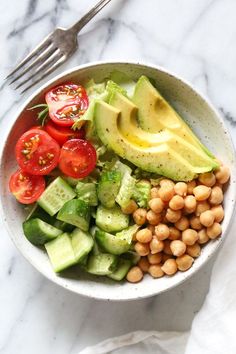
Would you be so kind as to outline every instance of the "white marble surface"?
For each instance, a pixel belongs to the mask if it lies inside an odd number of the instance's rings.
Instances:
[[[186,283],[167,293],[153,298],[131,303],[108,303],[87,299],[65,291],[46,280],[21,256],[9,239],[2,225],[0,241],[0,354],[52,354],[74,354],[84,347],[109,337],[140,329],[151,330],[186,330],[190,328],[194,315],[200,308],[208,288],[213,258],[207,266]],[[96,60],[128,60],[145,61],[164,66],[187,79],[210,98],[213,103],[223,114],[234,139],[236,138],[236,105],[235,96],[236,74],[235,68],[236,58],[236,24],[235,19],[236,5],[235,0],[113,0],[111,4],[86,27],[79,37],[80,49],[64,68]],[[0,100],[1,104],[0,117],[0,130],[2,135],[12,119],[12,114],[27,95],[21,97],[5,85],[3,79],[15,63],[56,26],[68,26],[78,19],[95,0],[21,0],[12,0],[6,5],[5,1],[0,1]]]

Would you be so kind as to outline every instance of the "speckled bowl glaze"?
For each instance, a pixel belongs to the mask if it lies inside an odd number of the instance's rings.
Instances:
[[[229,134],[220,115],[209,102],[198,93],[190,84],[161,68],[150,65],[145,65],[137,63],[130,63],[112,62],[110,63],[94,63],[76,67],[59,75],[36,91],[24,104],[16,115],[2,151],[1,164],[1,198],[2,214],[11,238],[19,250],[36,269],[53,282],[75,293],[93,298],[108,300],[130,300],[148,297],[159,294],[172,288],[190,277],[201,267],[205,264],[211,255],[215,252],[226,236],[234,208],[236,192],[235,183],[236,176],[235,167],[235,157],[233,145]],[[225,212],[225,218],[222,224],[223,230],[222,236],[218,239],[209,243],[203,248],[201,256],[197,259],[191,269],[183,273],[179,272],[172,277],[165,277],[156,280],[146,275],[143,281],[137,284],[123,283],[116,283],[104,277],[93,277],[75,269],[58,276],[53,272],[47,256],[43,250],[32,245],[24,236],[22,230],[22,222],[26,216],[23,208],[9,192],[8,187],[9,176],[16,168],[14,153],[15,143],[21,134],[33,124],[34,113],[25,110],[42,101],[47,90],[57,84],[67,81],[81,82],[88,78],[93,78],[98,82],[108,77],[115,69],[128,74],[132,79],[137,80],[142,74],[152,78],[158,89],[175,108],[191,127],[207,147],[231,169],[231,179],[226,192],[224,204]]]

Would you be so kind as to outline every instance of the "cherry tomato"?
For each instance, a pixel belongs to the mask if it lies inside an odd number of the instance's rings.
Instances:
[[[67,140],[72,139],[84,139],[85,135],[85,131],[82,129],[75,131],[68,127],[65,127],[57,125],[50,120],[49,120],[45,126],[45,129],[49,135],[53,138],[62,146]]]
[[[46,132],[42,130],[38,129],[31,129],[24,133],[19,139],[15,147],[16,159],[21,169],[30,174],[35,175],[45,175],[52,171],[56,167],[58,163],[60,152],[60,147],[56,141]]]
[[[43,176],[39,176],[31,175],[19,169],[19,170],[14,173],[11,177],[9,183],[9,188],[11,192],[16,198],[19,202],[25,204],[29,204],[33,203],[38,200],[38,199],[43,192],[45,188],[45,181]]]
[[[88,97],[84,88],[80,85],[72,84],[73,83],[68,83],[56,87],[50,90],[45,96],[46,103],[48,104],[50,118],[57,124],[61,126],[72,126],[77,119],[82,115],[88,107],[89,102]]]
[[[81,178],[85,177],[91,173],[95,167],[97,158],[95,149],[91,143],[85,140],[77,139],[73,139],[68,141],[62,146],[61,150],[59,162],[59,167],[64,174],[71,177],[76,178]]]

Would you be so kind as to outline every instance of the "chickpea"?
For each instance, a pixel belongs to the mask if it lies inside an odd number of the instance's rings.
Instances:
[[[136,283],[142,280],[143,276],[143,272],[142,271],[138,266],[135,266],[131,268],[127,274],[126,278],[129,282],[133,283]]]
[[[188,214],[193,213],[196,209],[197,204],[196,199],[193,195],[190,195],[186,196],[186,197],[184,201],[184,209]]]
[[[198,243],[200,244],[204,244],[208,242],[209,240],[209,238],[206,232],[206,229],[203,229],[199,231],[198,234]]]
[[[150,265],[148,261],[147,257],[141,257],[141,258],[138,263],[139,268],[144,272],[142,273],[147,273]]]
[[[164,264],[166,260],[170,259],[174,259],[173,256],[173,255],[164,254],[163,252],[162,259],[162,263]]]
[[[164,204],[162,200],[160,199],[162,198],[154,198],[149,201],[149,206],[152,211],[156,213],[161,213],[163,210],[165,205]]]
[[[157,187],[153,187],[152,189],[151,187],[151,199],[158,198],[159,198],[159,189]]]
[[[184,206],[184,201],[183,197],[179,196],[180,195],[176,195],[170,200],[169,205],[169,207],[173,210],[179,210],[183,208]]]
[[[135,251],[141,256],[145,256],[149,254],[150,251],[149,244],[145,243],[146,244],[138,242],[134,245],[134,247]]]
[[[185,243],[180,240],[175,240],[171,242],[170,245],[171,250],[174,256],[180,256],[184,254],[186,250],[186,246]]]
[[[222,189],[218,186],[214,186],[212,189],[211,194],[209,198],[209,200],[210,204],[214,205],[218,205],[222,203],[223,199],[223,193]]]
[[[190,219],[190,224],[192,229],[196,230],[200,230],[202,229],[202,225],[200,221],[200,218],[196,216],[192,216]]]
[[[195,243],[195,244],[191,246],[187,246],[187,248],[186,253],[190,256],[194,258],[196,258],[200,256],[201,252],[201,248],[199,244],[197,243]]]
[[[163,224],[160,224],[155,227],[155,234],[158,240],[164,240],[168,238],[169,236],[169,229],[167,225]]]
[[[206,201],[200,201],[202,202],[198,202],[196,207],[195,214],[196,216],[200,216],[201,214],[201,213],[205,212],[205,211],[210,209],[210,206],[208,202]]]
[[[148,260],[150,264],[157,264],[161,263],[162,259],[162,253],[157,253],[155,254],[149,254],[148,256]]]
[[[172,255],[172,251],[170,247],[171,241],[169,240],[165,240],[164,243],[164,248],[163,250],[164,254]]]
[[[171,199],[174,195],[175,194],[174,189],[172,186],[164,186],[159,189],[159,195],[162,200],[162,201],[167,202],[171,200]]]
[[[194,259],[190,256],[186,254],[183,255],[179,257],[177,257],[176,262],[177,266],[180,271],[185,271],[189,269],[192,265],[194,261]]]
[[[145,224],[147,215],[147,213],[146,209],[142,208],[138,208],[133,214],[133,218],[136,224],[141,226],[141,225]]]
[[[200,185],[196,186],[193,190],[193,193],[197,201],[202,201],[208,199],[209,195],[210,197],[211,192],[211,188],[204,185]]]
[[[208,172],[201,174],[198,178],[199,182],[204,185],[208,187],[212,187],[215,183],[216,182],[216,178],[214,174],[215,173],[209,172]]]
[[[177,265],[175,259],[167,259],[161,268],[164,273],[170,276],[175,274],[177,271]]]
[[[208,227],[206,233],[207,231],[207,234],[210,239],[214,239],[221,235],[222,231],[221,225],[220,224],[215,222],[212,226]]]
[[[154,225],[150,225],[150,223],[147,227],[152,233],[153,235],[155,232],[155,226]]]
[[[159,265],[152,265],[150,266],[148,271],[150,275],[154,278],[159,278],[163,276],[164,274],[164,273],[161,266]]]
[[[122,208],[122,212],[125,214],[132,214],[138,209],[138,205],[137,204],[134,200],[130,200],[129,204],[124,208]]]
[[[164,247],[164,242],[159,240],[155,237],[153,237],[152,241],[150,243],[150,249],[152,254],[155,254],[163,251]]]
[[[183,197],[187,195],[187,184],[184,182],[177,182],[174,187],[174,190],[176,194]]]
[[[163,187],[174,187],[175,185],[175,184],[172,180],[164,178],[160,180],[160,186]]]
[[[211,210],[213,213],[215,217],[215,222],[216,222],[220,223],[224,218],[224,210],[222,206],[223,205],[216,205],[218,206],[213,206],[211,209]]]
[[[171,240],[175,240],[180,239],[181,235],[180,229],[179,231],[176,227],[171,226],[170,228],[169,226],[169,239]]]
[[[217,180],[220,184],[224,184],[227,183],[230,177],[230,171],[228,167],[226,166],[222,166],[216,171],[215,175]]]
[[[188,218],[186,216],[182,216],[175,224],[175,226],[178,230],[183,231],[187,229],[188,228],[189,228],[190,223]]]
[[[182,232],[182,241],[187,245],[193,245],[198,239],[198,234],[196,230],[191,229],[187,229]]]
[[[149,229],[145,228],[145,229],[140,230],[136,233],[136,237],[137,241],[141,242],[142,243],[149,243],[152,239],[152,233]]]
[[[161,222],[162,216],[161,214],[157,214],[155,213],[151,210],[150,209],[147,213],[147,219],[149,223],[149,224],[153,225],[157,225]]]
[[[215,218],[214,214],[211,210],[207,210],[203,212],[200,216],[200,221],[203,226],[208,227],[212,226],[214,222]]]
[[[187,183],[187,194],[192,195],[193,193],[193,189],[196,187],[197,183],[196,185],[196,180],[193,180]]]
[[[181,211],[182,210],[175,210],[175,211],[169,208],[168,207],[166,214],[166,220],[167,218],[168,222],[175,223],[180,219],[182,214]]]

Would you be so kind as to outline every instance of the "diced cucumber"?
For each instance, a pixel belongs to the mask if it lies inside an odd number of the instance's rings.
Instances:
[[[64,233],[56,238],[56,239],[45,244],[45,247],[49,257],[50,261],[55,272],[60,272],[69,267],[75,264],[76,264],[76,260],[70,236],[66,233]]]
[[[108,277],[114,280],[119,281],[123,280],[127,274],[129,270],[132,265],[132,262],[129,260],[122,259],[120,258],[118,262],[117,269],[112,273],[108,275]]]
[[[82,200],[78,199],[73,199],[64,204],[64,205],[60,210],[57,216],[57,219],[73,225],[80,228],[84,231],[88,231],[89,227],[90,217],[90,208],[88,204]]]
[[[121,180],[121,173],[118,171],[104,171],[102,173],[99,181],[97,190],[98,194],[98,198],[104,207],[111,208],[115,206],[115,201],[120,188]]]
[[[96,232],[95,237],[98,244],[103,250],[107,252],[115,255],[119,255],[126,252],[130,249],[130,244],[127,240],[118,238],[117,236],[98,229]]]
[[[53,226],[65,232],[69,232],[69,233],[73,231],[75,227],[75,226],[59,220],[57,219],[55,219],[53,223]]]
[[[125,172],[123,177],[122,180],[120,189],[118,194],[116,198],[116,202],[123,208],[125,208],[128,204],[133,194],[136,181],[128,172]]]
[[[118,257],[111,254],[101,253],[97,255],[90,255],[88,259],[86,268],[87,272],[96,275],[108,275],[114,272],[117,266],[118,261]]]
[[[50,215],[52,216],[56,214],[63,206],[64,204],[75,197],[76,195],[72,188],[60,177],[57,177],[45,190],[42,194],[38,200],[38,204]]]
[[[72,232],[71,237],[72,246],[75,254],[75,256],[76,262],[80,263],[88,254],[91,250],[93,246],[94,242],[92,237],[90,234],[83,231],[77,228]]]
[[[23,230],[26,237],[32,244],[37,245],[42,245],[46,242],[55,238],[61,234],[63,233],[60,229],[56,228],[49,224],[43,221],[38,218],[34,218],[36,219],[31,219],[24,222],[23,225]]]
[[[116,232],[116,237],[117,237],[122,240],[126,240],[130,245],[132,242],[132,240],[134,235],[139,229],[141,227],[135,224],[131,226],[130,226],[127,228],[117,233]]]
[[[107,232],[117,232],[122,230],[128,227],[129,223],[129,216],[124,214],[118,206],[113,207],[115,208],[108,209],[100,205],[97,209],[96,218],[96,225],[103,230]]]
[[[76,188],[77,197],[83,200],[91,206],[97,206],[98,202],[96,187],[95,183],[91,182],[87,183],[81,181],[77,183]]]
[[[151,189],[151,185],[148,181],[142,180],[138,182],[137,182],[134,188],[133,194],[132,196],[133,198],[141,208],[147,208],[149,200],[150,200]]]
[[[132,265],[136,265],[139,261],[141,257],[141,256],[136,253],[137,252],[130,251],[124,254],[121,255],[122,259],[126,259],[131,261]]]
[[[54,220],[54,218],[52,217],[46,212],[36,203],[31,210],[26,219],[27,220],[38,218],[50,224],[53,224]]]

